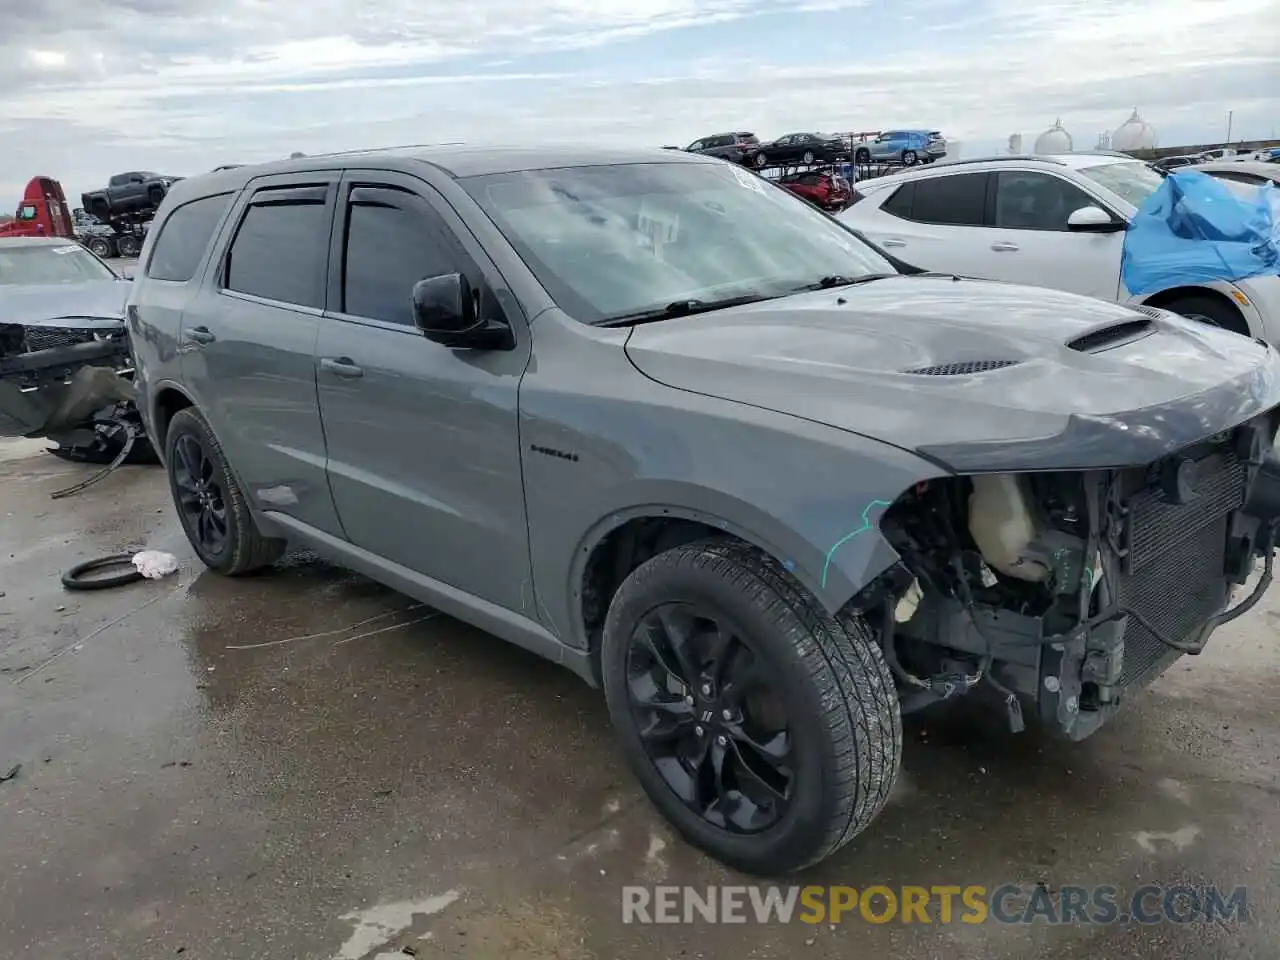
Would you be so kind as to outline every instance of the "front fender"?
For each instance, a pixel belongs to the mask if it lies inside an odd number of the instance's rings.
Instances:
[[[946,475],[946,469],[900,448],[800,418],[662,385],[641,375],[627,359],[614,330],[591,331],[592,349],[583,349],[583,334],[550,317],[535,326],[535,355],[520,389],[520,433],[534,590],[522,592],[526,615],[536,617],[564,643],[586,646],[580,607],[583,567],[592,549],[612,530],[638,516],[692,518],[757,544],[793,571],[829,611],[837,610],[863,585],[897,559],[880,535],[877,521],[888,504],[917,482]]]

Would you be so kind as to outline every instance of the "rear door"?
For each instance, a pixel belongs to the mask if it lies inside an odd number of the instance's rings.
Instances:
[[[328,533],[341,534],[325,474],[325,445],[316,396],[314,350],[320,315],[324,310],[329,233],[339,174],[326,171],[258,178],[244,188],[221,232],[218,256],[210,263],[204,284],[183,311],[180,348],[184,381],[190,386],[247,494],[263,509],[278,511]]]
[[[896,256],[925,270],[955,273],[966,276],[985,277],[990,264],[990,251],[981,247],[990,175],[984,171],[915,178],[903,182],[876,208],[868,208],[865,200],[851,207],[849,221],[874,242]]]
[[[429,578],[516,612],[532,597],[518,430],[518,387],[531,352],[528,331],[513,302],[498,303],[492,291],[503,288],[494,266],[460,220],[428,184],[409,176],[374,170],[351,170],[344,179],[331,249],[330,308],[322,323],[317,347],[319,398],[328,445],[328,478],[347,538],[357,546]],[[429,340],[414,326],[410,295],[417,280],[455,272],[466,276],[480,296],[480,311],[509,320],[517,336],[515,350],[453,350]]]
[[[1050,287],[1114,301],[1119,281],[1124,233],[1071,232],[1066,222],[1071,213],[1083,207],[1104,205],[1064,178],[1048,172],[1023,170],[1000,170],[993,174],[993,188],[989,198],[988,221],[993,228],[982,231],[980,251],[987,250],[989,261],[981,275],[995,279]]]

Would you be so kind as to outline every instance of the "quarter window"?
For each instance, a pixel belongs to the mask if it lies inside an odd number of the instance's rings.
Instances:
[[[1068,231],[1067,221],[1072,212],[1085,206],[1097,206],[1097,202],[1075,186],[1056,176],[1044,173],[1021,171],[999,171],[997,177],[995,224],[998,228],[1055,231]]]
[[[306,307],[322,308],[324,304],[324,282],[328,228],[327,208],[322,199],[271,199],[269,191],[261,191],[247,210],[231,246],[226,267],[226,289]]]
[[[885,211],[901,218],[929,224],[980,227],[984,225],[988,173],[975,173],[931,177],[911,181],[902,185],[883,207]]]
[[[201,198],[177,208],[166,220],[156,241],[146,271],[148,278],[169,281],[185,282],[192,278],[216,229],[228,207],[231,199],[230,193]]]
[[[458,260],[442,232],[445,226],[433,222],[434,215],[424,209],[379,202],[351,202],[348,207],[343,286],[343,312],[355,316],[408,325],[413,324],[412,291],[419,280],[459,271]]]

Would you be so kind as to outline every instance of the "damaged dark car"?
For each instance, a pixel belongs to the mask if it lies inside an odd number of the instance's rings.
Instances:
[[[0,240],[0,436],[46,438],[54,443],[49,452],[68,460],[110,464],[118,458],[142,463],[154,457],[137,413],[124,314],[130,283],[74,241],[52,238],[4,238]]]
[[[723,161],[677,152],[440,148],[310,158],[220,172],[176,183],[157,219],[155,255],[171,244],[196,252],[181,281],[139,279],[129,308],[142,412],[163,453],[176,509],[196,553],[209,568],[233,576],[271,565],[290,541],[314,549],[439,609],[567,666],[603,690],[624,753],[653,802],[690,841],[738,868],[775,875],[822,860],[867,827],[889,799],[902,752],[901,713],[988,690],[1016,733],[1034,721],[1071,740],[1090,735],[1180,656],[1202,652],[1215,628],[1250,608],[1270,583],[1280,497],[1277,445],[1280,357],[1268,344],[1170,313],[1042,289],[913,271],[787,191]]]

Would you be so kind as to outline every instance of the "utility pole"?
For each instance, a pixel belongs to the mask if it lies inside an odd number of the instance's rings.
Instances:
[[[1233,111],[1228,111],[1226,143],[1231,144],[1232,125],[1233,117]]]

